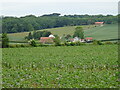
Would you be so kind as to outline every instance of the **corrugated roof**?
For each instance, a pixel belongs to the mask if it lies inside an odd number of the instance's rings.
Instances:
[[[53,37],[42,37],[39,39],[53,39]]]
[[[86,39],[92,40],[94,38],[90,37],[86,37]]]
[[[94,22],[97,24],[103,24],[105,22]]]

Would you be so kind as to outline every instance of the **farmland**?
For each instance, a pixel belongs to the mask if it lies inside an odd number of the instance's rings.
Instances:
[[[2,55],[3,55],[2,59],[3,59],[2,63],[3,71],[3,77],[2,75],[3,81],[3,87],[7,88],[11,88],[15,87],[20,88],[20,87],[25,88],[55,88],[76,88],[74,87],[81,88],[118,88],[118,46],[116,45],[87,45],[85,46],[77,46],[71,47],[73,46],[65,47],[66,46],[60,47],[44,47],[24,48],[6,48],[2,49],[3,51]]]
[[[93,25],[87,25],[81,26],[84,28],[85,36],[86,37],[92,37],[97,40],[101,40],[112,39],[118,39],[118,25],[117,24],[114,24],[110,25],[105,25],[101,27],[101,26],[96,27]],[[75,31],[75,27],[78,27],[76,26],[68,26],[64,27],[56,28],[48,29],[44,29],[40,31],[46,30],[52,32],[54,34],[61,36],[64,34],[68,35],[67,34],[73,35],[74,31]],[[29,35],[28,34],[28,32],[21,32],[23,33],[18,33],[8,34],[8,35],[10,39],[10,40],[15,41],[13,40],[18,41],[23,41],[25,36]]]

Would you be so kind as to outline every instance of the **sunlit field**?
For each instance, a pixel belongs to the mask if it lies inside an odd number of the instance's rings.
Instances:
[[[75,46],[51,47],[37,47],[31,48],[33,47],[27,48],[6,48],[2,49],[3,51],[3,59],[2,63],[3,71],[2,70],[3,76],[2,75],[3,81],[3,87],[8,88],[31,88],[81,88],[118,88],[118,46],[116,45],[88,45],[84,46]]]

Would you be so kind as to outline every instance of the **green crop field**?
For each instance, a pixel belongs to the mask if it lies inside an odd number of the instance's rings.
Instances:
[[[112,24],[114,25],[107,25],[95,27],[94,25],[89,25],[81,26],[84,28],[85,36],[86,37],[92,37],[97,40],[101,40],[112,39],[118,39],[118,25],[116,24]],[[47,30],[53,33],[54,34],[58,34],[56,35],[62,36],[63,34],[67,35],[68,34],[73,35],[74,32],[76,27],[78,26],[68,26],[64,27],[56,28],[48,29],[44,29],[40,31]],[[10,39],[10,40],[21,41],[25,40],[24,37],[28,35],[28,32],[22,32],[24,33],[20,33],[8,34],[8,35]]]
[[[44,47],[24,48],[4,48],[2,49],[3,53],[2,60],[2,70],[3,76],[2,75],[3,81],[2,83],[4,88],[14,88],[12,87],[21,88],[55,88],[105,88],[118,88],[118,46],[116,45],[87,45],[85,46],[74,46],[64,47],[66,46],[60,47]]]
[[[112,25],[106,25],[93,28],[89,29],[85,31],[85,36],[90,37],[92,37],[96,39],[97,40],[101,40],[114,39],[118,39],[118,25],[116,24]]]

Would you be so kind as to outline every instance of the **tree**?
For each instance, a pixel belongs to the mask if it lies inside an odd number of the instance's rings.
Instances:
[[[36,47],[37,46],[35,40],[33,39],[31,40],[30,41],[30,45],[34,47]]]
[[[29,34],[27,38],[29,40],[33,38],[32,33],[30,31]]]
[[[42,37],[47,37],[52,33],[48,31],[44,31],[42,35]]]
[[[58,35],[55,35],[55,38],[53,40],[55,44],[55,46],[60,46],[61,44],[60,43],[60,39]]]
[[[76,27],[75,30],[73,37],[78,37],[82,39],[84,39],[84,32],[82,27]]]
[[[27,25],[28,31],[33,31],[34,29],[32,25],[30,24]]]
[[[74,25],[86,25],[90,24],[90,25],[95,23],[96,22],[103,22],[107,24],[111,24],[116,23],[118,22],[118,18],[117,16],[109,15],[104,16],[106,15],[68,15],[60,16],[60,14],[58,13],[52,13],[54,14],[49,14],[41,16],[35,17],[37,16],[32,15],[28,15],[23,17],[18,18],[16,17],[4,17],[0,18],[0,22],[2,23],[2,32],[7,33],[11,33],[22,32],[29,31],[38,30],[50,28],[60,27]]]
[[[64,37],[67,39],[68,39],[72,36],[69,34]]]
[[[9,47],[9,39],[6,33],[3,33],[2,36],[2,48],[6,48]]]

